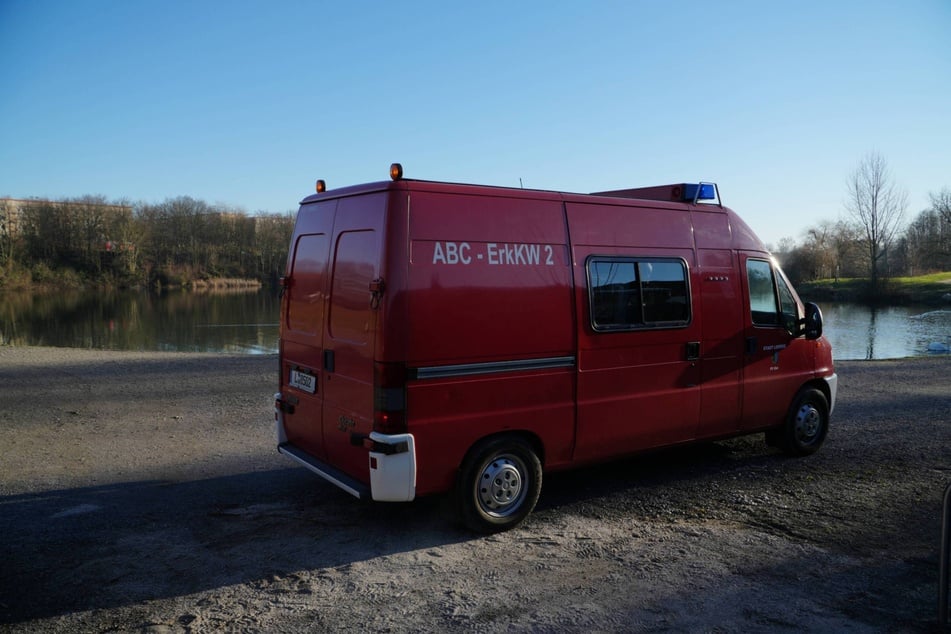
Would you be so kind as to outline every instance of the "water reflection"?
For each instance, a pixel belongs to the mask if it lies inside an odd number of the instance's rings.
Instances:
[[[127,350],[149,350],[223,352],[258,354],[277,352],[279,299],[270,291],[237,292],[169,292],[160,294],[130,291],[71,291],[48,294],[10,293],[0,296],[0,344]]]
[[[182,291],[168,293],[75,291],[47,294],[11,293],[0,295],[0,344],[132,350],[195,351],[263,354],[277,352],[279,300],[273,291],[252,291],[195,293]],[[825,334],[831,342],[836,360],[897,358],[929,354],[929,348],[945,352],[951,348],[951,308],[937,310],[926,307],[890,307],[874,309],[856,304],[822,304]]]
[[[878,307],[871,307],[869,315],[868,340],[867,354],[865,358],[870,360],[875,358],[874,351],[875,340],[877,336],[876,325],[876,316],[878,311]]]
[[[855,304],[822,304],[825,334],[832,344],[835,358],[840,360],[855,359],[880,359],[899,358],[929,354],[929,348],[935,351],[947,351],[951,345],[951,309],[943,310],[924,307],[886,307],[872,308]]]

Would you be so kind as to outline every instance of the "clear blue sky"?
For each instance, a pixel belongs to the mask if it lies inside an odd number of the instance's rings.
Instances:
[[[846,179],[869,150],[885,156],[896,182],[909,190],[909,220],[928,205],[928,192],[951,186],[951,0],[748,2],[675,1],[565,2],[252,2],[101,0],[0,0],[0,197],[65,197],[91,194],[151,203],[183,194],[252,211],[291,211],[321,177],[332,187],[385,179],[390,162],[401,161],[408,177],[549,189],[583,192],[703,179],[718,182],[722,197],[770,244],[842,213]]]

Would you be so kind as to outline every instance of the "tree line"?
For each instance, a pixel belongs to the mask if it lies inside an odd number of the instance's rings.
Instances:
[[[260,213],[254,214],[182,196],[156,204],[115,202],[98,195],[52,201],[24,200],[14,219],[0,207],[0,288],[36,284],[96,284],[168,286],[184,285],[212,278],[251,279],[273,284],[282,275],[295,216],[291,211],[278,215]],[[804,230],[799,241],[786,237],[773,250],[789,277],[796,283],[821,279],[868,278],[869,297],[879,294],[888,277],[951,271],[951,189],[930,193],[930,205],[905,226],[908,194],[896,184],[883,157],[870,152],[847,179],[844,220],[826,220]]]
[[[288,246],[294,223],[294,214],[253,214],[185,196],[171,198],[157,204],[115,202],[100,196],[85,196],[53,201],[34,200],[20,201],[17,210],[6,209],[5,230],[0,233],[0,286],[97,284],[164,287],[193,284],[210,279],[227,278],[273,283],[283,274]]]
[[[908,203],[907,192],[894,181],[884,157],[873,152],[864,158],[846,181],[845,218],[838,220],[827,220],[805,230],[799,242],[787,237],[773,251],[794,283],[820,279],[863,278],[868,280],[868,293],[871,298],[882,292],[889,277],[921,275],[934,272],[951,271],[951,188],[930,193],[930,205],[905,225]]]

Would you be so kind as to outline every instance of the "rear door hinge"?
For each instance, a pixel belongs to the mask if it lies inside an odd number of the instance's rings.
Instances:
[[[372,309],[377,309],[379,306],[383,295],[385,291],[385,282],[383,278],[378,278],[369,282],[369,290],[371,294],[371,300],[370,304]]]

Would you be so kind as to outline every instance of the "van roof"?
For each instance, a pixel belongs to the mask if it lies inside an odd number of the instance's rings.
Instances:
[[[301,201],[301,205],[310,204],[323,200],[328,200],[377,192],[420,191],[460,195],[518,198],[582,204],[608,204],[633,208],[648,208],[686,211],[690,210],[725,214],[729,219],[729,235],[715,242],[735,248],[767,252],[768,250],[762,241],[737,213],[722,205],[716,185],[709,183],[684,183],[592,193],[587,194],[556,191],[409,179],[400,178],[395,180],[373,182],[349,186],[310,195]],[[711,187],[716,198],[716,203],[705,202],[709,190],[703,190],[705,186]]]
[[[393,181],[379,181],[348,186],[309,195],[299,204],[306,204],[323,200],[358,195],[380,191],[409,190],[489,196],[521,197],[591,203],[593,197],[603,198],[607,197],[648,202],[653,206],[668,206],[683,209],[685,205],[702,205],[710,210],[725,209],[720,201],[716,185],[711,183],[685,183],[587,193],[568,192],[552,190],[530,189],[488,185],[421,180],[401,179]],[[707,203],[711,196],[703,196],[708,192],[715,192],[716,203]]]

